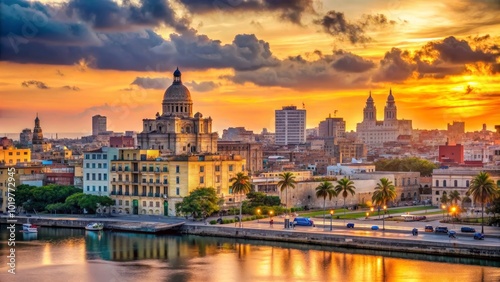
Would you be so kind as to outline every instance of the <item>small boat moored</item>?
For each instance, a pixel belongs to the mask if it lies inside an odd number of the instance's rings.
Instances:
[[[91,231],[98,231],[103,230],[104,225],[101,223],[89,223],[85,228],[86,230]]]
[[[23,225],[23,232],[30,233],[37,233],[38,231],[38,227],[35,225],[30,223],[26,223],[24,224]]]

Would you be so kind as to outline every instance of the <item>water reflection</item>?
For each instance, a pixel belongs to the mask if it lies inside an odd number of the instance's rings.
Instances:
[[[433,281],[500,281],[500,263],[495,261],[409,254],[390,252],[374,252],[261,241],[255,241],[208,237],[139,234],[111,232],[92,232],[76,229],[64,229],[42,228],[36,241],[19,234],[18,255],[22,263],[19,282],[34,278],[38,281],[52,281],[48,278],[57,276],[57,281],[75,281],[73,277],[81,277],[80,281],[162,281],[189,282],[236,281],[240,282],[255,281],[422,281],[431,279]],[[2,229],[0,236],[3,240],[8,234]],[[2,258],[6,253],[3,247],[0,251]]]

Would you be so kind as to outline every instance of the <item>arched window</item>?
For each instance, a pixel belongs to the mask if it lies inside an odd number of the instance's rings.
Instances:
[[[456,180],[454,180],[454,187],[458,187],[458,181]]]
[[[436,187],[439,187],[439,180],[436,180]]]
[[[446,187],[447,185],[447,184],[446,180],[443,180],[443,187]]]

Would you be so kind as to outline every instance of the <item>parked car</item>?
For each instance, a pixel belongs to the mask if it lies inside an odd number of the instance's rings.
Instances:
[[[448,233],[448,227],[443,226],[439,226],[435,228],[435,233]]]
[[[379,227],[375,225],[371,227],[371,230],[379,230]]]
[[[476,231],[474,228],[470,227],[461,227],[461,232],[464,232],[475,233]]]
[[[354,223],[347,223],[347,228],[354,228]]]
[[[482,233],[478,232],[474,233],[474,239],[477,240],[484,240],[484,235]]]
[[[417,236],[418,234],[418,229],[417,228],[413,228],[412,230],[412,234],[413,236]]]
[[[424,229],[425,232],[434,232],[434,230],[433,226],[429,225],[426,225]]]
[[[295,219],[294,217],[293,224],[295,226],[315,226],[314,223],[314,221],[309,218],[300,217],[296,217]]]

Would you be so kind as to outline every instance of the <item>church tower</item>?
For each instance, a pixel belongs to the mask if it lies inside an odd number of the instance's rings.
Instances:
[[[40,121],[37,113],[35,120],[35,124],[33,132],[32,144],[35,145],[41,145],[43,142],[43,136],[42,129],[40,125]]]
[[[392,88],[387,99],[386,105],[384,111],[384,121],[393,121],[397,120],[397,109],[396,107],[394,98],[392,94]]]
[[[376,121],[376,108],[374,104],[374,101],[371,95],[371,90],[368,98],[366,102],[366,105],[363,111],[364,115],[363,120],[363,122],[368,121]]]

